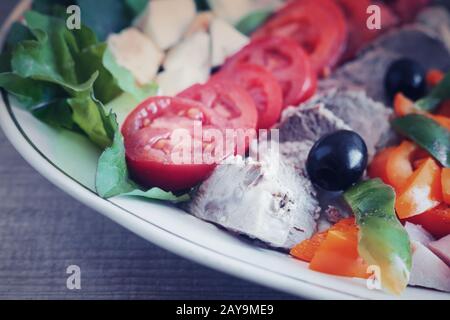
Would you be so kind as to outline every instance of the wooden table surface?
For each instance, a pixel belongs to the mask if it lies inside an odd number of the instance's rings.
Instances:
[[[288,299],[292,297],[214,271],[184,259],[157,247],[122,228],[106,218],[82,205],[52,185],[32,169],[13,148],[0,130],[0,299],[238,299]],[[66,287],[66,268],[70,265],[78,265],[81,269],[81,290],[70,291]],[[18,0],[0,0],[0,19],[2,23]]]

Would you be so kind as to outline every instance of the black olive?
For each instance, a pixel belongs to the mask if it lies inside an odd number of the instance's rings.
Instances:
[[[426,73],[422,66],[418,63],[416,61],[404,58],[396,61],[392,63],[387,72],[385,78],[385,86],[386,92],[389,98],[393,99],[397,93],[402,93],[409,98],[415,101],[423,97],[426,93],[427,86],[426,83]]]
[[[352,131],[342,130],[331,134],[324,136],[315,143],[309,154],[307,162],[307,172],[313,184],[327,191],[344,191],[360,180],[368,164],[368,154],[367,147],[361,136]]]

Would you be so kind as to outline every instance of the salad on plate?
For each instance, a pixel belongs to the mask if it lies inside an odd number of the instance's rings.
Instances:
[[[254,245],[272,248],[307,263],[311,270],[336,276],[371,279],[387,292],[399,296],[408,285],[450,292],[450,14],[444,1],[418,0],[114,0],[97,2],[80,0],[34,0],[29,10],[10,29],[0,57],[0,87],[21,106],[48,125],[72,131],[86,137],[102,151],[97,167],[96,190],[100,198],[136,197],[175,204],[193,216],[216,225],[238,236],[253,239]]]

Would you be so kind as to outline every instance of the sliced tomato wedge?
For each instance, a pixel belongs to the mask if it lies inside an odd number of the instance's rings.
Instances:
[[[337,4],[332,0],[296,0],[290,2],[282,9],[253,35],[253,39],[258,39],[269,36],[280,36],[292,39],[297,43],[309,54],[313,68],[319,75],[328,74],[331,69],[337,64],[346,47],[347,33],[347,25],[344,14]]]
[[[270,129],[279,119],[283,105],[283,96],[281,88],[277,80],[261,66],[249,64],[237,65],[235,69],[228,69],[218,73],[214,77],[215,80],[222,81],[222,80],[231,81],[247,91],[252,98],[258,111],[258,129]]]
[[[442,204],[422,214],[413,217],[406,220],[415,224],[420,225],[432,234],[437,238],[442,238],[450,234],[450,206],[446,204]]]
[[[252,64],[264,67],[269,72],[275,77],[280,85],[283,93],[284,107],[296,105],[312,96],[315,92],[317,84],[317,79],[307,54],[295,41],[286,38],[278,37],[265,37],[254,41],[226,61],[224,69],[235,69],[242,64]]]
[[[258,121],[258,112],[251,96],[244,89],[228,80],[218,81],[213,79],[205,84],[198,84],[194,85],[180,93],[176,96],[199,102],[212,111],[210,120],[212,124],[224,129],[256,129]]]
[[[127,118],[122,128],[124,139],[128,167],[134,180],[146,187],[158,187],[168,191],[180,191],[193,187],[207,178],[214,168],[216,164],[207,164],[203,159],[203,147],[214,148],[214,141],[205,147],[202,137],[195,133],[195,126],[201,123],[202,129],[217,129],[212,124],[208,110],[203,104],[182,98],[162,97],[151,97],[139,105]],[[175,134],[181,129],[190,136],[184,141],[175,138]],[[184,155],[180,155],[183,150],[188,150],[187,158],[180,158]],[[195,147],[200,145],[202,149]]]

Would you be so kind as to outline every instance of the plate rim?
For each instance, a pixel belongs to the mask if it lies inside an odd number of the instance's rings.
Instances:
[[[15,116],[6,92],[2,89],[0,107],[0,126],[8,140],[26,161],[31,166],[41,175],[61,190],[86,206],[101,214],[148,241],[177,255],[223,273],[283,292],[289,293],[301,298],[310,299],[371,299],[351,293],[311,282],[274,271],[238,258],[221,253],[211,248],[186,238],[163,228],[106,199],[102,199],[94,192],[77,181],[46,157],[25,133]],[[0,48],[3,48],[5,38],[12,23],[16,21],[29,6],[33,0],[21,0],[14,9],[0,29]],[[383,298],[389,299],[389,295]]]

